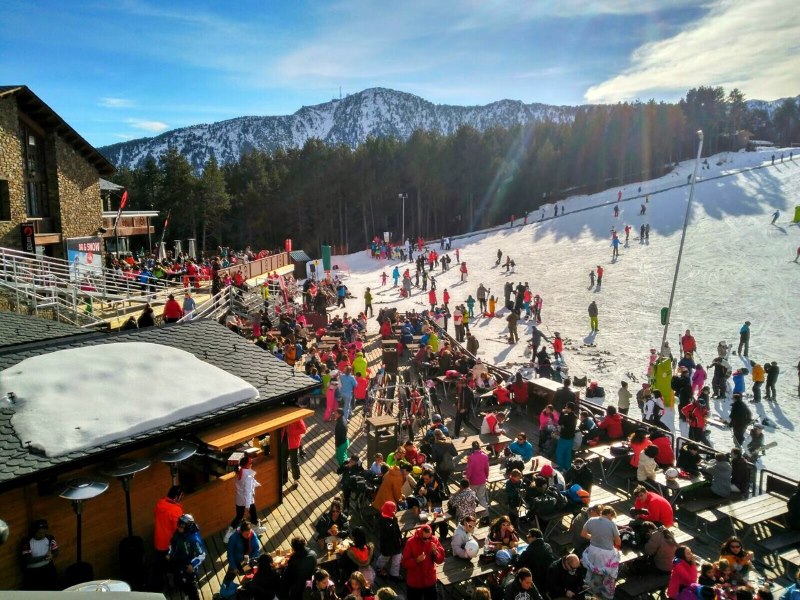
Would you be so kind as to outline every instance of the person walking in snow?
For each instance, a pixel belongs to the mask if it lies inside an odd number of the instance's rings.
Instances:
[[[590,280],[590,285],[589,287],[590,289],[595,286],[595,273],[594,269],[591,269],[589,274]]]
[[[750,321],[746,321],[740,329],[739,336],[739,342],[737,350],[737,354],[740,356],[749,356],[750,327],[751,324]],[[744,348],[744,354],[741,353]]]
[[[599,265],[598,264],[596,268],[597,272],[597,287],[600,288],[602,284],[602,280],[604,272],[604,269]]]
[[[509,334],[508,342],[512,344],[516,344],[519,340],[517,329],[517,323],[520,317],[517,312],[512,310],[509,314],[506,319],[508,324]]]
[[[554,217],[557,217],[558,215],[558,206],[556,203],[554,206]]]
[[[615,236],[612,240],[611,244],[612,246],[612,260],[618,258],[619,254],[619,247],[620,243],[621,243],[619,238]]]
[[[481,313],[485,313],[487,306],[487,294],[489,291],[484,285],[483,283],[480,283],[477,290],[477,298],[479,305],[479,309]]]
[[[554,355],[554,359],[558,360],[563,362],[563,358],[562,354],[563,350],[563,341],[558,330],[554,334],[554,339],[552,340]]]
[[[590,319],[590,326],[592,332],[599,332],[598,323],[598,308],[594,299],[590,304],[588,308],[588,312]],[[598,287],[600,284],[598,281]]]
[[[551,341],[538,329],[538,327],[534,324],[531,330],[531,338],[532,358],[537,356],[539,347],[543,339],[547,341]]]
[[[619,190],[618,193],[617,202],[620,202],[622,198],[622,190]]]
[[[502,252],[500,249],[498,249],[496,255],[497,256],[495,266],[499,266],[501,262],[503,253]]]
[[[449,309],[450,295],[446,287],[443,292],[443,304],[445,308],[445,309]],[[435,287],[433,287],[431,291],[431,292],[435,292]]]
[[[625,233],[625,246],[627,247],[628,245],[631,228],[632,227],[628,224],[627,223],[624,229]]]
[[[428,282],[428,272],[423,270],[421,274],[422,280],[422,291],[426,291],[427,290]]]
[[[430,307],[431,312],[433,312],[437,303],[437,299],[435,290],[430,290],[428,295]]]
[[[614,207],[614,216],[616,219],[619,215],[619,207],[620,206],[616,205]]]
[[[772,217],[771,225],[775,225],[776,222],[780,215],[780,211],[778,210],[776,210],[772,215],[773,219]]]
[[[365,308],[364,312],[365,316],[368,312],[370,317],[374,316],[373,315],[372,300],[372,295],[369,287],[367,287],[364,294],[364,298]]]
[[[467,298],[466,303],[468,310],[468,314],[470,319],[474,319],[474,307],[476,300],[472,297],[471,293]]]
[[[565,209],[564,205],[563,204],[561,207],[561,214],[563,217]]]
[[[460,268],[460,275],[461,273],[460,280],[461,282],[465,282],[467,279],[468,271],[466,262],[462,262]]]
[[[397,287],[398,285],[398,281],[400,277],[400,273],[399,268],[398,266],[395,266],[392,273],[392,277],[394,281],[394,286],[392,287]]]
[[[640,244],[643,244],[645,239],[645,224],[642,224],[640,227]]]

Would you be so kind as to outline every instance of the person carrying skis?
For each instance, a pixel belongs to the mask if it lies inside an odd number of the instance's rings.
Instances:
[[[739,342],[737,352],[738,356],[749,356],[750,327],[751,323],[750,321],[746,321],[740,329],[739,336]],[[741,353],[744,348],[744,354]]]
[[[590,325],[592,332],[599,332],[598,323],[598,308],[594,299],[590,304],[588,308],[588,312],[590,319]]]

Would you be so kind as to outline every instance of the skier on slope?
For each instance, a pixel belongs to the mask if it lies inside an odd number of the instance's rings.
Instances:
[[[604,272],[604,269],[599,265],[598,264],[596,268],[597,272],[597,287],[600,288],[602,284],[602,280]]]
[[[620,240],[618,237],[614,236],[611,243],[612,247],[612,260],[617,258],[619,255],[619,250]]]
[[[777,210],[772,214],[772,218],[771,225],[774,225],[779,217],[780,216],[780,212],[781,211]]]
[[[400,273],[399,268],[398,266],[395,266],[392,272],[392,277],[394,281],[394,286],[392,287],[397,287],[398,285],[398,281],[400,277]]]
[[[592,332],[599,332],[598,321],[598,308],[595,301],[593,300],[588,307],[588,312],[590,319],[590,325]],[[599,281],[598,284],[599,287]]]
[[[499,248],[496,255],[497,257],[496,261],[495,266],[499,266],[501,262],[503,253],[502,252]]]
[[[738,346],[737,353],[740,357],[743,356],[749,356],[750,327],[751,324],[750,321],[746,321],[740,329],[739,343]],[[744,354],[741,353],[744,348]]]
[[[537,356],[538,350],[542,340],[543,339],[549,342],[551,340],[544,335],[538,328],[534,323],[531,332],[531,340],[530,344],[532,349],[532,357]]]

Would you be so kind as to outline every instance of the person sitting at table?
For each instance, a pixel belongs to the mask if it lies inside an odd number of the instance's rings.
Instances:
[[[586,574],[585,568],[582,565],[579,556],[574,554],[568,554],[562,558],[556,558],[549,566],[546,572],[546,589],[550,598],[573,598],[582,597],[582,593],[584,589],[584,581]]]
[[[515,468],[511,470],[509,475],[505,483],[505,489],[510,519],[515,526],[518,526],[519,520],[519,508],[522,504],[522,498],[521,494],[522,486],[522,474],[520,470]]]
[[[534,584],[540,589],[547,590],[547,571],[551,564],[557,560],[557,555],[549,544],[544,540],[542,531],[536,528],[532,528],[528,530],[526,537],[528,544],[524,551],[517,556],[516,566],[519,568],[528,568],[532,573],[534,577]]]
[[[534,583],[531,571],[525,567],[517,570],[513,580],[506,585],[503,591],[503,600],[542,600],[542,597]]]
[[[340,557],[338,564],[340,573],[343,579],[349,579],[353,572],[357,571],[361,573],[370,587],[374,580],[375,574],[371,565],[374,552],[374,544],[367,541],[366,533],[363,527],[354,527],[352,534],[352,543]]]
[[[741,448],[732,448],[730,452],[730,460],[732,472],[731,477],[731,489],[732,493],[742,494],[743,499],[748,496],[751,479],[751,472],[749,463],[743,456]]]
[[[476,516],[467,516],[460,520],[456,528],[451,541],[451,546],[453,555],[470,561],[472,557],[467,554],[466,545],[469,541],[475,539],[473,533],[477,523]]]
[[[374,600],[375,595],[372,591],[370,586],[365,577],[360,571],[354,571],[345,583],[344,590],[346,595],[345,599],[362,600]]]
[[[665,527],[671,527],[674,523],[674,515],[672,507],[667,499],[655,492],[649,491],[644,486],[640,485],[634,489],[634,507],[632,511],[636,519],[651,521],[657,525],[661,525]]]
[[[410,439],[404,443],[403,447],[405,454],[405,460],[407,461],[412,465],[421,464],[420,459],[421,455],[414,442]]]
[[[657,428],[651,428],[649,433],[650,443],[658,448],[658,453],[655,460],[659,467],[664,468],[668,468],[674,466],[675,462],[675,456],[672,447],[672,440],[664,431]]]
[[[480,433],[482,435],[497,435],[495,436],[505,435],[506,431],[502,427],[507,417],[506,413],[501,411],[495,412],[493,411],[486,414],[482,422]],[[501,450],[500,444],[495,444],[490,446],[496,457]]]
[[[337,538],[337,542],[348,537],[350,532],[349,521],[342,509],[342,504],[334,499],[328,512],[322,514],[315,525],[315,529],[317,534],[320,547],[324,547],[329,538]]]
[[[697,567],[694,556],[691,550],[688,546],[682,545],[677,548],[668,586],[667,591],[667,597],[671,600],[677,600],[683,589],[697,583]]]
[[[671,573],[673,562],[678,545],[672,532],[664,527],[658,527],[650,521],[644,521],[641,525],[639,531],[640,535],[647,540],[644,545],[642,555],[625,564],[621,570],[629,575],[640,576],[650,574]]]
[[[594,483],[594,476],[588,463],[579,457],[574,459],[572,465],[564,476],[565,482],[565,489],[574,484],[578,484],[583,489],[590,493]]]
[[[487,538],[486,545],[493,549],[498,549],[503,546],[508,547],[515,547],[519,540],[514,527],[509,516],[504,515],[499,517],[491,524],[489,534]]]
[[[564,477],[561,472],[557,471],[549,464],[544,464],[538,474],[545,479],[548,488],[554,488],[560,492],[565,490],[566,486],[566,482]]]
[[[746,574],[752,569],[752,562],[754,555],[752,551],[746,551],[740,538],[733,536],[725,541],[721,546],[720,551],[720,558],[725,559],[729,562],[732,568],[738,575],[739,580],[746,578]]]
[[[641,483],[646,483],[655,484],[658,466],[655,459],[658,454],[658,447],[651,445],[646,447],[640,456],[639,463],[637,467],[637,480]]]
[[[244,580],[236,593],[236,600],[259,600],[263,598],[273,599],[277,597],[281,590],[280,583],[280,576],[274,565],[272,555],[265,553],[258,557],[258,567],[255,575],[250,579]]]
[[[441,483],[432,468],[424,468],[415,488],[413,496],[407,498],[408,507],[413,511],[414,515],[418,517],[421,511],[441,507],[444,499]],[[446,539],[448,527],[447,522],[443,520],[437,524],[440,540]]]
[[[229,538],[227,545],[227,557],[229,566],[223,580],[223,585],[226,586],[232,582],[236,576],[240,576],[246,572],[245,566],[249,570],[249,558],[257,559],[260,553],[261,546],[258,537],[252,529],[250,522],[246,520],[242,520],[240,524]]]
[[[612,405],[606,408],[606,415],[598,425],[601,433],[601,438],[607,441],[622,439],[624,435],[623,430],[623,419],[621,414],[619,414],[616,407]]]
[[[461,479],[459,486],[459,491],[451,496],[448,503],[448,512],[455,516],[456,522],[460,522],[466,517],[475,517],[479,501],[475,491],[471,489],[469,480],[465,479]]]
[[[313,574],[313,578],[309,587],[305,587],[306,583],[304,580],[302,583],[304,590],[302,593],[302,600],[338,600],[335,590],[335,585],[327,571],[323,569],[317,569]]]
[[[525,432],[521,432],[516,435],[516,440],[508,446],[511,452],[516,455],[520,456],[522,460],[526,463],[532,459],[534,454],[534,450],[532,444],[527,439]]]
[[[295,537],[290,541],[292,553],[281,576],[281,589],[287,600],[301,600],[305,589],[306,583],[317,571],[317,557],[315,552],[307,547],[305,538]],[[329,576],[325,572],[326,579]]]
[[[692,475],[698,475],[700,472],[700,465],[702,458],[699,452],[699,446],[695,443],[691,442],[689,443],[683,444],[679,452],[677,462],[677,467],[680,471],[684,471]]]
[[[703,562],[700,567],[700,571],[698,579],[698,583],[705,586],[714,586],[716,583],[715,573],[716,569],[716,565],[712,562]]]
[[[559,416],[552,404],[548,404],[541,412],[539,416],[539,428],[538,447],[540,453],[544,445],[554,432],[558,430],[558,420]]]
[[[716,588],[726,593],[730,592],[732,588],[738,587],[739,580],[737,579],[737,575],[728,559],[722,558],[714,563],[715,568],[714,572],[715,584]]]
[[[732,492],[731,484],[732,478],[732,467],[727,454],[718,452],[705,470],[706,475],[711,478],[711,485],[708,489],[712,497],[729,498]]]
[[[650,439],[647,433],[647,430],[643,428],[637,428],[631,436],[629,440],[629,445],[632,453],[630,461],[630,465],[635,468],[638,467],[639,463],[640,453],[647,447],[651,445]]]

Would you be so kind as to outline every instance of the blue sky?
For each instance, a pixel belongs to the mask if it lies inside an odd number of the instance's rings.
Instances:
[[[561,0],[557,2],[506,0],[421,1],[335,0],[331,2],[254,0],[110,0],[4,0],[0,9],[0,84],[26,84],[91,143],[98,146],[155,134],[178,127],[248,115],[291,114],[304,105],[319,104],[339,95],[379,86],[413,93],[438,104],[483,104],[505,98],[554,104],[573,104],[642,99],[677,100],[691,87],[707,84],[741,88],[747,98],[768,100],[800,94],[800,13],[794,0]]]

